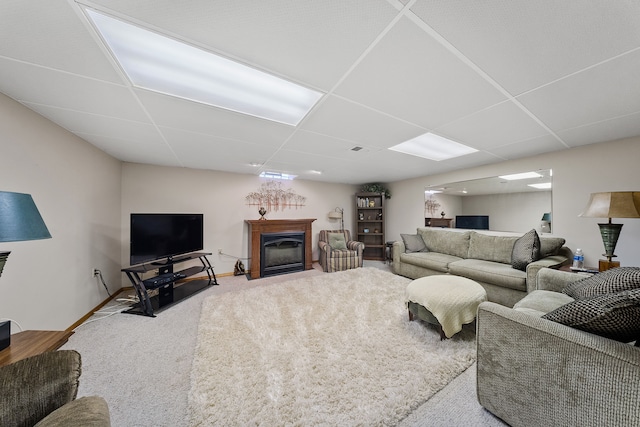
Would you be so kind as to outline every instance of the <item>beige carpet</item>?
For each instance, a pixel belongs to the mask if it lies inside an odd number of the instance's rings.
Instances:
[[[475,342],[473,332],[467,328],[450,340],[440,341],[436,330],[420,322],[409,322],[403,300],[404,289],[410,280],[375,268],[363,268],[344,272],[327,274],[208,297],[203,304],[191,377],[191,387],[188,399],[189,425],[395,425],[472,364],[475,359]]]

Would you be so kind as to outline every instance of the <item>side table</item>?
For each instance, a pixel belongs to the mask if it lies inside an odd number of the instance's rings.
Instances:
[[[72,331],[54,331],[32,330],[27,330],[11,335],[11,345],[0,352],[0,366],[4,366],[25,358],[50,351],[55,351],[63,345],[74,332]]]

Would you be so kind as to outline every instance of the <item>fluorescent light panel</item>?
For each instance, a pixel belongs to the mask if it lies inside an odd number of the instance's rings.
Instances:
[[[472,148],[440,136],[432,133],[427,133],[389,148],[391,150],[436,161],[440,161],[465,155],[478,151]]]
[[[322,96],[320,92],[312,90],[176,40],[102,14],[90,9],[86,9],[87,14],[134,86],[169,95],[273,121],[295,126],[301,121]]]
[[[507,180],[518,180],[525,179],[538,178],[542,177],[542,175],[538,173],[534,172],[524,172],[526,173],[521,173],[506,175],[500,176],[498,177]]]
[[[264,178],[272,179],[293,180],[296,176],[297,175],[293,175],[279,172],[278,172],[267,171],[260,173],[259,177]]]
[[[552,183],[550,182],[546,182],[548,183],[540,183],[532,184],[528,184],[528,186],[538,189],[548,189],[552,188]]]

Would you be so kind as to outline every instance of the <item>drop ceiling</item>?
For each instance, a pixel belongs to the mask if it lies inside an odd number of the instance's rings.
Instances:
[[[39,1],[3,0],[0,4],[0,91],[121,161],[252,174],[273,170],[312,180],[346,183],[389,182],[488,164],[605,141],[640,135],[640,2],[592,0],[465,1],[435,0],[403,1],[384,0],[316,1],[108,0],[85,1],[59,0]],[[293,127],[133,87],[119,67],[84,14],[85,6],[322,92],[323,97],[298,126]],[[438,162],[390,151],[390,147],[430,131],[479,150],[474,154]]]

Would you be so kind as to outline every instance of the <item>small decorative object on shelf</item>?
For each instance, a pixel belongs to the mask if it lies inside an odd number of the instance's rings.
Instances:
[[[370,200],[369,203],[369,207],[375,207],[375,202],[374,200]]]
[[[444,218],[446,214],[445,213],[443,210],[440,215],[441,215],[441,218]]]
[[[261,216],[260,220],[266,220],[266,218],[264,216],[267,212],[265,208],[261,206],[258,212]]]

